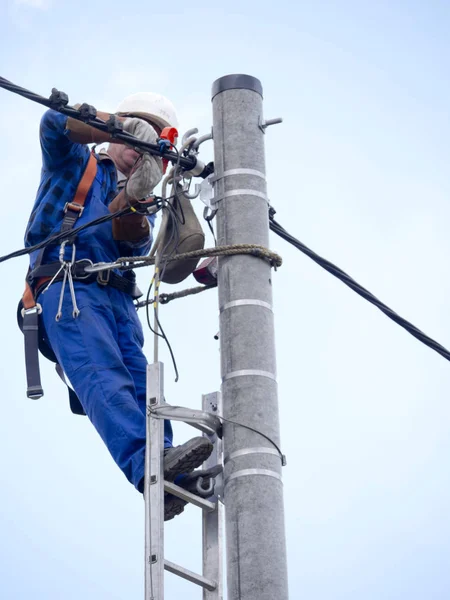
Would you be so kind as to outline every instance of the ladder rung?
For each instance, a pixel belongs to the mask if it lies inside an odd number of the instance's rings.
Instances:
[[[164,491],[168,493],[172,494],[198,507],[208,511],[214,511],[216,507],[216,503],[207,500],[197,495],[191,493],[187,491],[181,487],[171,482],[164,481]]]
[[[180,577],[198,585],[205,589],[210,591],[214,591],[217,586],[216,582],[215,582],[195,573],[176,564],[166,560],[164,562],[164,569]]]

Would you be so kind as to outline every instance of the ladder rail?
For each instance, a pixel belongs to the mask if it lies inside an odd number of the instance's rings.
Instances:
[[[215,510],[208,512],[203,510],[202,521],[203,569],[203,576],[218,583],[214,590],[203,588],[203,600],[223,600],[223,510],[224,508],[222,503],[217,496],[209,499],[215,501]],[[220,392],[202,395],[202,410],[211,414],[222,414],[222,397]],[[214,449],[212,453],[205,463],[204,467],[208,468],[218,464],[223,464],[223,444],[222,440],[218,435],[210,436],[211,441],[214,443]]]
[[[214,444],[213,452],[204,464],[202,469],[208,469],[218,464],[223,465],[223,455],[221,423],[217,415],[221,413],[221,393],[216,392],[202,396],[202,410],[197,410],[167,405],[164,399],[163,380],[163,363],[156,362],[147,366],[147,413],[146,418],[147,428],[145,462],[145,482],[144,487],[145,509],[145,600],[164,600],[164,569],[203,588],[203,600],[223,600],[223,507],[216,492],[218,485],[215,486],[214,496],[206,499],[189,492],[171,482],[164,481],[163,451],[164,447],[164,417],[183,421],[200,429]],[[173,494],[202,509],[202,551],[203,573],[199,575],[183,567],[164,559],[164,492]]]
[[[147,428],[146,442],[144,495],[145,503],[145,600],[164,600],[164,478],[163,461],[164,433],[163,422],[151,417],[151,409],[159,407],[164,402],[163,381],[163,363],[157,362],[147,366],[147,414],[146,418]]]

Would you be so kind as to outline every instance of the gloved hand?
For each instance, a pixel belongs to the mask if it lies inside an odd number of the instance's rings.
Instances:
[[[162,158],[145,153],[140,160],[136,168],[129,178],[127,183],[126,190],[127,194],[131,199],[140,200],[149,196],[152,192],[154,188],[160,181],[162,177]],[[124,122],[123,127],[124,131],[133,135],[143,141],[149,143],[156,143],[158,138],[156,131],[150,124],[143,120],[138,118],[127,118]]]

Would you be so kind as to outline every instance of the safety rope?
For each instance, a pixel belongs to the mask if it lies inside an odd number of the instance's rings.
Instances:
[[[215,247],[192,251],[169,256],[161,256],[161,263],[172,261],[185,260],[206,257],[239,255],[250,255],[267,260],[275,269],[282,265],[282,258],[276,253],[263,246],[254,244],[235,244]],[[95,265],[86,269],[87,272],[94,272],[97,270],[117,269],[122,270],[134,269],[155,264],[155,257],[120,257],[113,263],[107,264]]]

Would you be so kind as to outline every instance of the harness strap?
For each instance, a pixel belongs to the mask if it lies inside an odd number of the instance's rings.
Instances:
[[[93,153],[91,151],[85,170],[76,190],[74,198],[71,204],[83,207],[88,194],[92,184],[95,178],[97,170],[97,161]]]
[[[43,391],[40,378],[39,359],[39,315],[42,309],[36,301],[34,290],[38,290],[44,283],[50,280],[51,276],[40,277],[36,280],[30,279],[30,270],[26,278],[25,290],[22,297],[20,311],[22,319],[22,328],[24,336],[25,358],[27,381],[27,397],[37,399],[43,396]],[[83,212],[86,199],[97,172],[97,161],[93,153],[90,153],[86,167],[80,180],[72,202],[66,203],[61,231],[68,231],[72,230],[77,220]],[[69,394],[72,411],[78,414],[85,414],[74,392],[70,390]],[[39,267],[43,257],[44,249],[36,260]]]
[[[74,198],[71,202],[67,202],[64,208],[64,216],[60,232],[71,231],[74,227],[75,223],[82,214],[84,210],[84,204],[97,172],[97,162],[92,152],[90,155],[85,170],[76,190]]]
[[[39,315],[41,311],[40,305],[36,303],[36,306],[23,312],[23,329],[25,349],[26,363],[27,389],[27,398],[37,399],[43,396],[43,391],[41,383],[39,365],[39,337],[38,333],[39,327]]]
[[[93,273],[86,273],[85,267],[93,264],[89,259],[81,259],[72,265],[71,272],[73,280],[88,284],[96,282],[102,286],[109,286],[119,290],[135,299],[141,298],[142,294],[135,281],[135,273],[131,270],[127,271],[123,276],[118,275],[114,272],[110,270],[105,270]],[[54,278],[54,283],[63,280],[63,273],[55,277],[60,270],[61,264],[58,262],[51,262],[36,268],[30,274],[30,278],[35,281],[33,302],[35,298],[37,298],[45,283]]]

